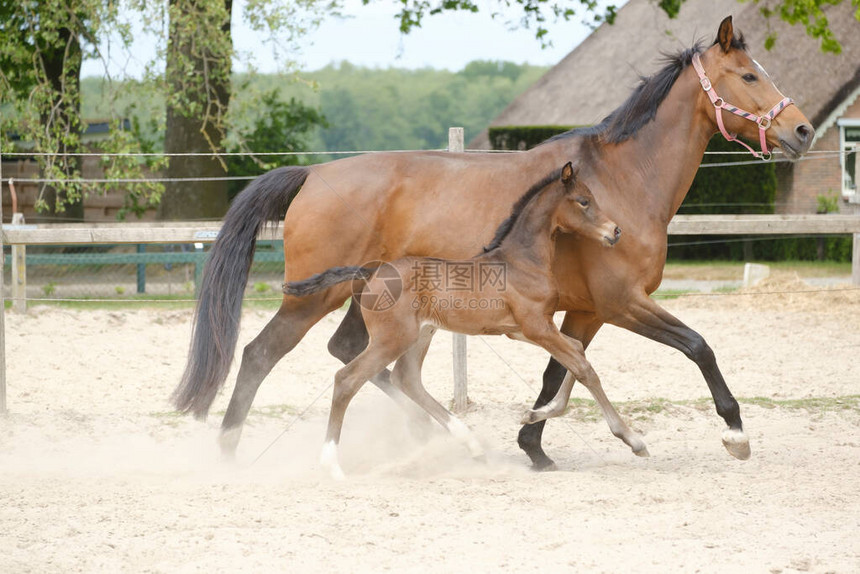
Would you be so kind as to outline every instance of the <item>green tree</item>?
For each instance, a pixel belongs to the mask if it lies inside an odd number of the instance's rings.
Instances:
[[[165,74],[166,112],[165,151],[169,153],[213,154],[213,156],[171,156],[167,172],[168,179],[195,177],[213,178],[203,182],[169,181],[161,205],[161,217],[165,219],[209,218],[220,217],[226,210],[228,198],[228,181],[215,179],[227,175],[227,164],[220,155],[225,150],[224,141],[230,127],[231,71],[235,53],[231,39],[232,0],[168,0],[168,31]],[[336,3],[331,0],[305,0],[299,3],[286,3],[273,0],[248,0],[244,16],[255,30],[266,33],[280,45],[293,47],[308,28],[317,24],[323,15],[335,12]],[[137,0],[145,11],[146,2]]]
[[[232,0],[169,0],[169,18],[165,80],[167,94],[165,148],[166,154],[224,152],[223,141],[226,128],[225,122],[231,91],[230,81],[233,54],[231,32]],[[214,179],[227,176],[226,165],[220,157],[184,155],[170,157],[166,173],[168,180],[160,206],[160,217],[167,220],[193,218],[213,219],[223,216],[228,204],[227,181]],[[214,178],[207,181],[180,181],[187,177]]]
[[[308,151],[308,136],[318,126],[327,126],[326,120],[318,109],[307,106],[293,98],[286,101],[281,100],[277,90],[270,90],[255,100],[259,112],[250,129],[236,138],[228,148],[232,152],[244,152],[248,155],[230,156],[226,159],[229,174],[236,176],[255,176],[281,165],[292,165],[305,163],[303,156],[258,156],[254,153],[277,151],[299,152]],[[228,191],[231,198],[237,194],[247,182],[239,180],[230,182]]]

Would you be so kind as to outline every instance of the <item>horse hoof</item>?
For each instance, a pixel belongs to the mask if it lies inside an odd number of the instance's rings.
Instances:
[[[531,469],[536,472],[550,472],[558,470],[557,466],[552,460],[547,458],[545,461],[535,462],[532,465]]]
[[[222,460],[231,462],[235,460],[237,447],[242,433],[242,427],[240,426],[226,430],[222,430],[218,439]]]
[[[751,455],[751,451],[747,435],[742,430],[732,429],[730,428],[723,431],[722,436],[722,442],[727,451],[735,458],[741,460],[745,460],[749,459]]]
[[[338,462],[337,449],[337,445],[333,442],[330,441],[324,444],[320,457],[320,463],[322,467],[328,471],[332,479],[336,481],[341,481],[345,480],[345,476]]]
[[[644,445],[636,451],[634,448],[633,452],[636,456],[644,458],[650,458],[650,453],[647,448],[648,447]]]

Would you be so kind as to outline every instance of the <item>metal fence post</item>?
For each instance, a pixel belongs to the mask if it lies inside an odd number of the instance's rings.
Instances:
[[[455,333],[453,337],[453,359],[454,393],[452,408],[453,412],[462,412],[466,410],[468,405],[467,384],[467,348],[466,335]],[[450,127],[448,135],[448,152],[462,153],[464,149],[464,127]]]
[[[146,291],[146,263],[138,263],[137,268],[137,294],[144,294]],[[146,244],[138,244],[136,249],[137,253],[142,254],[146,252]]]

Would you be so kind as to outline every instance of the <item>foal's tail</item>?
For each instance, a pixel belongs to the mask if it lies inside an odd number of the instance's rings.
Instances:
[[[295,296],[307,296],[344,282],[352,280],[367,279],[377,270],[372,267],[347,266],[343,267],[334,267],[303,280],[286,283],[283,286],[283,293]]]
[[[242,299],[255,249],[256,237],[266,223],[277,224],[310,173],[307,167],[281,167],[257,177],[236,197],[226,215],[220,232],[210,252],[200,288],[188,361],[180,382],[172,395],[173,404],[181,412],[191,412],[197,418],[204,418],[228,374],[233,358],[238,336]]]

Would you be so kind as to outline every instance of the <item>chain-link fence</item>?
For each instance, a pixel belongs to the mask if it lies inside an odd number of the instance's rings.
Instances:
[[[30,246],[26,248],[26,290],[24,296],[28,299],[97,299],[162,298],[193,298],[200,279],[207,254],[212,244],[182,244],[55,246]],[[249,278],[248,294],[279,296],[284,268],[282,241],[259,241]],[[5,246],[5,297],[11,297],[12,273],[12,246]]]

